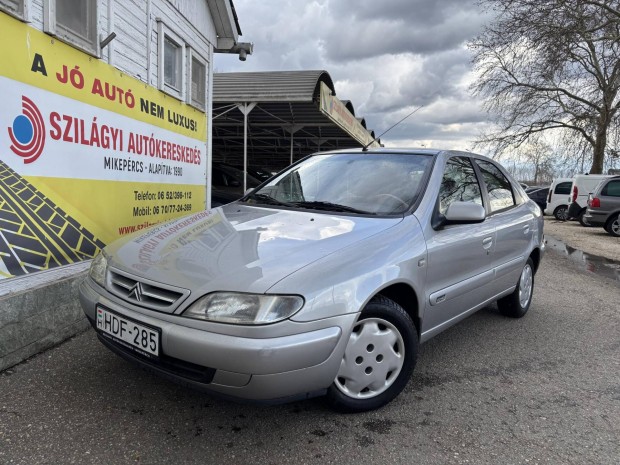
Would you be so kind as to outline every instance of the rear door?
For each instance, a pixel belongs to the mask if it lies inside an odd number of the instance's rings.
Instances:
[[[530,245],[533,237],[534,215],[526,199],[521,197],[498,165],[488,160],[475,159],[475,163],[483,181],[483,195],[488,199],[487,222],[494,227],[496,240],[493,258],[493,265],[495,269],[495,277],[493,291],[496,295],[516,285],[529,254]]]

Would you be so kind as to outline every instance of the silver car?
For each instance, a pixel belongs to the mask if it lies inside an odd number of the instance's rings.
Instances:
[[[80,289],[81,303],[101,342],[117,354],[176,381],[231,398],[268,402],[279,402],[326,394],[327,402],[337,410],[355,412],[378,408],[394,399],[407,384],[415,365],[419,345],[494,301],[505,316],[522,317],[530,308],[535,274],[544,252],[542,212],[500,165],[490,159],[470,153],[433,150],[374,150],[319,153],[306,158],[234,203],[165,223],[108,245],[94,261]]]
[[[590,226],[596,226],[603,227],[610,234],[616,237],[620,237],[620,176],[616,176],[601,181],[589,197],[587,210],[584,218]]]

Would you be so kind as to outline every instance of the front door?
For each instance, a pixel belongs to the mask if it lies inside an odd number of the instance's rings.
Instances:
[[[492,260],[495,247],[495,226],[486,220],[481,223],[471,224],[451,224],[432,232],[432,237],[427,238],[428,257],[426,305],[422,332],[438,332],[455,322],[458,317],[491,297],[494,275]],[[451,203],[457,201],[466,201],[483,205],[482,188],[469,157],[452,157],[447,161],[442,180],[437,207],[439,213],[444,214]]]

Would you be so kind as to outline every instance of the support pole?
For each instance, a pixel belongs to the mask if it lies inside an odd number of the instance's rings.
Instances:
[[[237,106],[244,116],[244,164],[243,189],[244,195],[247,190],[247,125],[248,115],[256,105],[256,102],[252,102],[250,103],[241,103],[237,105]]]
[[[213,51],[213,45],[209,45],[208,66],[207,99],[207,133],[206,156],[206,169],[205,173],[206,177],[206,209],[211,209],[212,204],[211,200],[212,194],[212,184],[213,178],[212,173],[213,155],[212,151],[213,127]]]
[[[290,133],[290,164],[293,164],[294,150],[294,135],[297,131],[301,130],[304,126],[299,124],[293,124],[286,126],[287,125],[282,126],[283,130]]]

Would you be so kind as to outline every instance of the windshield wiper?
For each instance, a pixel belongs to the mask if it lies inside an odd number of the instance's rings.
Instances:
[[[372,215],[376,215],[376,213],[362,210],[354,208],[349,206],[322,201],[303,201],[301,202],[295,202],[294,205],[299,207],[306,208],[338,212],[348,212],[364,214]]]
[[[248,198],[256,201],[273,205],[284,206],[295,208],[298,205],[278,200],[273,197],[269,196],[270,195],[255,193],[257,194],[251,194]]]

